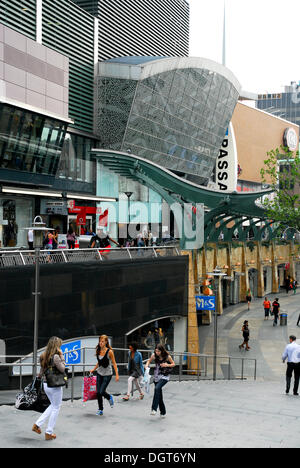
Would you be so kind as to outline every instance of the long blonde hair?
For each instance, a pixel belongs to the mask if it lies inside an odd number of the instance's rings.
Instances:
[[[99,337],[99,341],[97,346],[96,347],[96,356],[100,354],[100,349],[101,351],[100,344],[100,340],[103,339],[104,339],[106,343],[106,347],[110,349],[112,349],[109,343],[109,339],[107,335],[102,335]]]
[[[40,357],[41,364],[42,368],[46,369],[50,364],[50,362],[52,358],[55,354],[59,354],[60,349],[62,344],[62,340],[59,338],[55,336],[54,336],[49,339],[49,340],[46,348],[44,352]]]

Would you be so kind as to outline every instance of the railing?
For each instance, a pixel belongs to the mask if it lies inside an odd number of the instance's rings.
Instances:
[[[171,380],[175,380],[180,382],[184,380],[211,380],[213,377],[213,365],[214,355],[186,353],[170,352],[176,364],[176,368],[171,375]],[[253,358],[222,356],[217,356],[217,380],[244,380],[248,378],[252,378],[256,381],[257,373],[257,360]],[[85,354],[86,350],[93,350],[96,348],[79,348],[82,352],[83,360],[80,364],[67,364],[71,375],[71,392],[70,397],[73,402],[74,398],[75,373],[85,376],[88,371],[95,366],[95,360],[91,363],[85,362]],[[28,358],[28,356],[0,356],[0,358],[17,358],[17,361],[9,363],[0,363],[0,367],[19,368],[19,388],[23,389],[23,367],[33,367],[33,362],[22,362],[22,359]],[[127,355],[129,349],[118,348],[114,348],[115,355]],[[152,350],[139,350],[144,356],[144,364],[153,352]],[[197,361],[196,369],[187,368],[186,365],[191,358],[193,358],[193,362]],[[119,369],[122,367],[127,370],[127,362],[121,362],[117,360],[117,365]]]
[[[40,250],[39,255],[39,260],[41,264],[72,263],[77,262],[102,261],[112,260],[127,259],[131,260],[145,258],[154,258],[166,256],[180,256],[177,246],[153,246],[151,247],[135,247],[113,248],[100,248],[68,249]],[[35,265],[35,251],[31,250],[0,250],[0,268],[4,268],[18,266]]]

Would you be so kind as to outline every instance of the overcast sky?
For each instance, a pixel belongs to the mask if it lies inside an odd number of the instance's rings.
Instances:
[[[267,91],[272,92],[283,91],[283,86],[288,84],[292,81],[300,81],[300,55],[298,51],[300,44],[300,0],[226,0],[226,65],[236,76],[245,91],[261,93]],[[190,56],[204,57],[222,63],[223,20],[224,0],[190,0],[190,15],[191,19],[190,40]]]

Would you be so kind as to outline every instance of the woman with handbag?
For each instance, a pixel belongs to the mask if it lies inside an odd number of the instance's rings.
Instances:
[[[140,394],[139,399],[143,399],[144,395],[141,389],[140,383],[139,381],[142,376],[144,376],[144,368],[142,360],[142,355],[137,349],[138,346],[137,343],[133,343],[129,345],[128,360],[128,371],[129,375],[128,382],[128,392],[123,398],[124,401],[128,401],[130,397],[132,390],[133,382],[134,382]]]
[[[96,355],[98,363],[96,365],[90,372],[91,375],[93,372],[97,371],[97,395],[99,410],[98,408],[97,415],[103,416],[103,397],[108,400],[108,401],[112,409],[114,403],[113,396],[107,393],[106,390],[109,384],[113,374],[112,367],[114,368],[116,376],[115,377],[117,383],[119,381],[119,377],[117,365],[115,359],[114,353],[109,343],[108,337],[105,335],[101,335],[99,338],[99,342],[96,348]]]
[[[154,359],[155,363],[154,379],[155,389],[153,399],[151,412],[150,415],[155,416],[159,406],[160,412],[160,416],[165,419],[166,415],[166,410],[165,405],[163,399],[162,389],[168,382],[170,378],[170,373],[175,364],[172,358],[166,350],[163,345],[157,344],[154,352],[148,360],[145,366],[146,370],[151,363]]]
[[[54,429],[62,402],[63,388],[66,384],[65,367],[65,363],[62,351],[61,350],[62,340],[57,337],[51,337],[48,343],[45,351],[40,357],[40,362],[41,366],[40,377],[46,376],[46,382],[44,382],[44,390],[49,399],[51,404],[39,418],[33,426],[31,430],[41,435],[41,428],[48,418],[48,425],[45,434],[45,440],[52,440],[56,439],[56,435],[54,433]]]

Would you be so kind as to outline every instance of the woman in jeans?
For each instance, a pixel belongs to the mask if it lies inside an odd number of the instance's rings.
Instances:
[[[63,387],[49,388],[46,382],[44,385],[44,390],[51,404],[39,418],[33,426],[31,430],[41,435],[41,428],[48,418],[48,425],[45,434],[45,440],[51,440],[56,439],[56,435],[53,433],[62,402],[63,391]],[[51,337],[45,351],[40,357],[41,370],[40,375],[41,378],[52,361],[54,366],[61,372],[64,373],[65,369],[65,363],[62,351],[61,350],[62,340],[57,337]]]
[[[99,343],[96,348],[96,355],[98,363],[96,365],[90,372],[91,374],[97,370],[97,396],[99,408],[96,415],[103,415],[103,397],[108,400],[108,401],[112,409],[114,403],[113,396],[106,392],[107,387],[109,384],[113,374],[112,367],[114,368],[116,376],[116,382],[119,382],[119,377],[118,370],[113,351],[109,343],[108,337],[105,335],[99,336]]]
[[[145,366],[146,370],[151,363],[154,359],[155,363],[154,379],[155,389],[152,403],[151,416],[156,416],[158,406],[160,410],[160,414],[163,419],[166,415],[166,410],[165,405],[163,399],[162,389],[168,382],[170,378],[169,373],[170,375],[171,370],[175,365],[174,361],[166,350],[163,345],[157,344],[154,352],[148,360]]]
[[[128,360],[128,371],[129,375],[128,382],[128,390],[127,394],[123,398],[124,402],[129,400],[132,389],[133,382],[134,382],[140,394],[139,399],[143,399],[144,395],[141,389],[140,385],[139,380],[144,374],[144,368],[142,360],[142,355],[137,349],[137,343],[133,343],[129,345]]]

